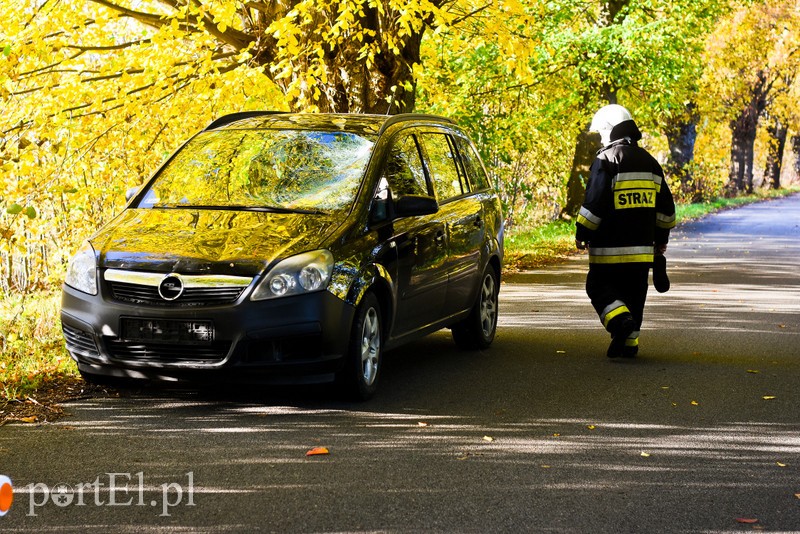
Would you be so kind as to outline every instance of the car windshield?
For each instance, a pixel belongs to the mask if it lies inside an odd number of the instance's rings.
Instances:
[[[253,210],[333,211],[349,208],[352,204],[363,176],[374,142],[370,139],[353,133],[289,130],[246,129],[204,132],[192,139],[162,170],[138,204],[139,208],[189,208],[208,209],[219,208]]]

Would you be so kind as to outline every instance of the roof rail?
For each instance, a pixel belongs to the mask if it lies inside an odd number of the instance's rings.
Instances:
[[[204,128],[205,132],[236,121],[253,117],[286,113],[279,111],[245,111],[243,112],[237,112],[224,115],[212,121],[209,125]]]
[[[389,127],[396,123],[411,120],[430,120],[437,121],[449,124],[457,124],[453,119],[436,115],[420,113],[404,113],[400,114],[391,115],[382,125],[380,129],[379,134],[381,133]]]

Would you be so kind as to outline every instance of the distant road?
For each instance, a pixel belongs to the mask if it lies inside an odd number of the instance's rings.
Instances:
[[[563,264],[507,277],[501,291],[501,321],[495,345],[483,354],[457,351],[445,331],[388,354],[380,393],[370,404],[351,404],[329,399],[325,390],[182,392],[148,390],[117,399],[92,399],[66,405],[71,416],[48,426],[8,425],[0,429],[0,472],[13,480],[16,501],[0,523],[2,531],[71,532],[421,532],[643,532],[800,531],[800,195],[724,212],[680,227],[667,250],[673,289],[667,294],[650,293],[641,340],[641,358],[609,361],[604,355],[608,341],[583,291],[586,257],[576,256]],[[305,456],[314,447],[327,447],[328,455]]]

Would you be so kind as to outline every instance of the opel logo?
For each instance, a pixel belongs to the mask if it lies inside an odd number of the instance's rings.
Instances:
[[[158,287],[158,293],[164,300],[173,301],[180,297],[184,290],[184,286],[183,281],[179,274],[170,274],[163,278]]]

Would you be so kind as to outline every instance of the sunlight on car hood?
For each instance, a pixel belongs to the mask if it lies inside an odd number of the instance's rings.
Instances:
[[[107,268],[167,272],[254,275],[262,271],[275,259],[318,248],[325,238],[339,224],[332,216],[320,214],[284,214],[218,210],[193,210],[127,209],[91,241],[100,254],[100,268]]]

